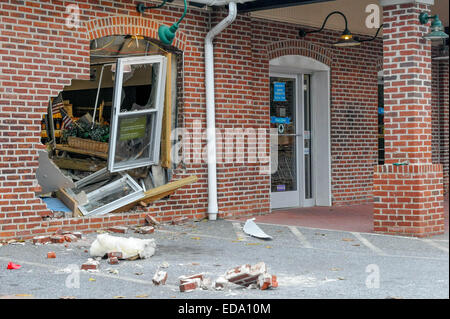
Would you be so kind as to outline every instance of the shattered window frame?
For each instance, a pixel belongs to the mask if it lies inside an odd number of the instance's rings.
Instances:
[[[139,199],[144,196],[144,191],[141,186],[134,181],[128,174],[123,174],[122,178],[106,185],[105,185],[98,189],[87,194],[88,203],[84,205],[80,205],[78,208],[84,216],[99,215],[103,215],[122,207]],[[92,210],[90,212],[86,207],[89,203],[97,201],[106,195],[108,190],[120,188],[125,182],[133,191],[133,192]]]
[[[164,105],[166,77],[167,63],[167,57],[160,55],[152,55],[152,56],[120,58],[117,61],[114,90],[114,94],[112,111],[111,134],[109,146],[108,169],[111,172],[117,172],[157,164],[159,163],[161,135],[162,120]],[[159,64],[158,71],[156,78],[157,82],[152,84],[152,91],[156,84],[155,100],[155,107],[142,110],[121,112],[121,102],[123,83],[124,65],[136,65],[140,64]],[[149,146],[145,153],[146,155],[139,159],[118,162],[115,157],[116,153],[117,141],[119,134],[119,121],[125,118],[129,118],[137,115],[144,116],[151,120],[150,137]],[[146,121],[146,126],[149,125]]]

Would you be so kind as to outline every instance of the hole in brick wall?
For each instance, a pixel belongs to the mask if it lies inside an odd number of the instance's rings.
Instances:
[[[121,88],[120,112],[145,111],[145,107],[153,108],[156,94],[165,95],[158,89],[158,84],[166,80],[159,77],[158,64],[126,64],[118,70],[117,60],[121,58],[160,56],[172,53],[171,64],[169,70],[173,70],[170,87],[172,92],[171,119],[170,127],[175,128],[177,121],[177,101],[179,89],[180,63],[177,63],[181,52],[169,52],[154,41],[141,36],[121,35],[101,38],[91,41],[90,50],[91,63],[89,80],[73,80],[70,86],[65,87],[57,96],[50,98],[47,112],[42,119],[41,141],[46,147],[46,151],[40,152],[40,161],[37,177],[42,190],[37,195],[45,202],[52,213],[47,216],[43,216],[43,220],[73,217],[102,212],[101,208],[115,202],[115,211],[124,203],[133,203],[144,191],[170,183],[173,169],[159,166],[159,159],[154,160],[155,164],[137,166],[114,173],[109,172],[108,163],[112,119],[114,100],[114,93],[117,89],[116,72],[120,72]],[[159,128],[155,121],[156,115],[150,113],[141,121],[135,120],[127,126],[122,121],[117,130],[118,138],[113,140],[116,150],[114,159],[131,154],[141,156],[154,140],[143,142],[141,147],[136,146],[141,140],[145,140],[150,131],[149,127]],[[122,138],[126,129],[127,138]]]

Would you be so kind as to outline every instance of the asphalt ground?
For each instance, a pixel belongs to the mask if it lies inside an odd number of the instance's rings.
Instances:
[[[131,228],[126,234],[112,234],[116,236],[143,238],[154,238],[157,246],[155,255],[147,259],[123,260],[117,265],[109,265],[105,259],[100,260],[99,272],[80,271],[80,266],[90,257],[88,251],[91,243],[96,239],[97,233],[86,234],[82,240],[67,244],[55,244],[35,245],[30,242],[6,244],[0,247],[0,299],[28,298],[45,299],[75,298],[80,299],[398,299],[449,299],[449,247],[448,234],[425,239],[309,228],[258,223],[259,227],[274,239],[263,240],[245,235],[242,230],[243,222],[228,220],[212,221],[188,222],[182,225],[161,225],[153,234],[147,235],[136,234]],[[232,268],[244,264],[254,264],[261,261],[265,262],[269,273],[277,276],[279,287],[275,289],[261,290],[232,285],[221,291],[199,289],[189,292],[179,292],[178,276],[202,273],[213,280]],[[169,272],[166,285],[155,286],[151,280],[158,269]],[[7,270],[8,261],[23,266],[19,269]],[[48,259],[46,254],[52,250],[56,253],[56,259]]]

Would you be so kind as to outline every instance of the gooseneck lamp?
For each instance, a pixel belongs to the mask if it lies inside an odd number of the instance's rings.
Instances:
[[[430,19],[434,19],[433,20],[431,24],[431,32],[423,37],[426,39],[431,40],[438,40],[445,39],[449,38],[449,35],[444,32],[444,27],[438,15],[430,16],[427,12],[423,12],[419,15],[419,19],[420,23],[424,25],[427,24]]]
[[[304,29],[299,30],[299,36],[303,38],[304,37],[308,34],[313,33],[321,32],[325,27],[326,24],[328,20],[332,15],[337,14],[341,15],[344,19],[345,23],[345,28],[342,34],[337,42],[332,45],[336,47],[341,47],[356,46],[360,44],[360,42],[354,40],[352,35],[348,28],[348,21],[346,17],[342,12],[338,11],[333,11],[326,17],[323,23],[321,28],[318,30],[307,31],[303,30]]]
[[[358,39],[357,41],[361,43],[366,42],[372,41],[376,39],[377,38],[380,31],[383,27],[383,25],[381,25],[378,29],[375,35],[372,37],[368,39],[360,40]]]
[[[175,37],[177,31],[179,27],[179,25],[187,14],[187,0],[184,0],[184,10],[183,14],[180,19],[171,26],[161,25],[158,30],[158,34],[160,39],[163,44],[167,45],[171,45]],[[137,11],[141,13],[144,13],[146,9],[159,8],[163,6],[166,2],[173,2],[173,0],[164,0],[163,3],[157,6],[151,7],[145,7],[145,5],[141,3],[137,5]]]

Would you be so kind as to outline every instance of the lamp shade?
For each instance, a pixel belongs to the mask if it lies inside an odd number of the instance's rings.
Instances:
[[[425,24],[428,23],[429,19],[433,19],[432,23],[431,24],[431,32],[423,37],[426,39],[431,40],[436,40],[445,39],[449,38],[449,35],[444,32],[444,27],[438,15],[432,16],[430,17],[426,12],[422,12],[419,16],[419,20],[421,24]]]
[[[178,28],[178,24],[176,23],[175,23],[170,27],[169,27],[165,25],[160,26],[158,30],[158,34],[160,39],[164,44],[168,45],[172,44],[174,37],[175,39],[175,34]]]
[[[360,42],[353,39],[354,38],[344,39],[340,38],[337,42],[332,45],[335,47],[346,47],[357,46],[361,44]]]
[[[350,31],[346,28],[343,32],[339,39],[336,43],[333,44],[333,46],[338,47],[345,47],[356,46],[360,45],[360,42],[355,40],[353,37],[353,36]]]

